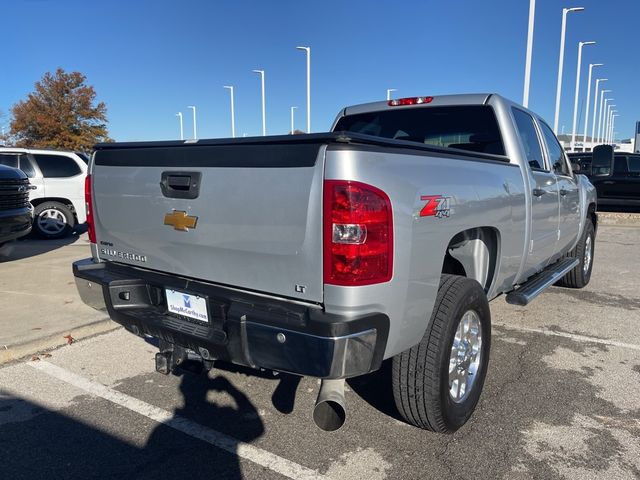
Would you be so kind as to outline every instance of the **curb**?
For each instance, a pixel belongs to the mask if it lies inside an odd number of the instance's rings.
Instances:
[[[599,225],[624,226],[640,226],[640,213],[611,212],[604,212],[598,211],[598,221]]]
[[[67,341],[64,335],[71,335],[75,341],[99,334],[106,333],[122,327],[108,318],[68,330],[64,330],[44,337],[35,339],[21,344],[14,345],[0,346],[0,365],[31,355],[44,351],[67,345]]]

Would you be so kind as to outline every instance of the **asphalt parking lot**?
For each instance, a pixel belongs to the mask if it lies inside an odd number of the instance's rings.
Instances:
[[[318,390],[318,381],[221,365],[207,376],[187,374],[164,376],[154,371],[154,345],[119,329],[35,357],[13,362],[0,369],[0,470],[2,478],[231,478],[263,479],[276,478],[392,479],[403,478],[538,478],[613,479],[640,478],[640,227],[602,226],[598,233],[593,278],[584,291],[553,287],[527,308],[511,306],[499,298],[491,304],[494,328],[489,373],[479,405],[471,421],[454,435],[437,435],[403,424],[393,406],[388,369],[347,382],[348,421],[342,429],[334,433],[321,432],[312,424],[311,411]],[[56,257],[88,256],[88,247],[83,243],[66,245],[41,255]],[[38,309],[39,296],[31,295],[27,301],[28,308]],[[51,262],[49,268],[70,268],[66,264]],[[91,310],[69,310],[69,314],[91,314]],[[35,261],[21,267],[36,269]]]

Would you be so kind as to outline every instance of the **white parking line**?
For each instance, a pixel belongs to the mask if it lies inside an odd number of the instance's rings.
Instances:
[[[329,479],[316,471],[295,463],[284,458],[238,440],[163,409],[157,407],[135,398],[45,361],[26,363],[28,365],[49,375],[96,396],[121,406],[155,421],[166,425],[192,437],[199,439],[239,457],[243,458],[292,479]]]
[[[59,294],[54,294],[38,293],[22,291],[0,290],[0,294],[19,295],[23,295],[41,297],[49,297],[54,298],[54,297],[59,299],[62,296]]]
[[[530,333],[536,333],[548,336],[554,336],[566,338],[581,342],[595,343],[610,346],[640,351],[640,345],[626,343],[613,340],[604,339],[565,332],[546,329],[522,327],[509,324],[494,322],[493,325],[498,327]]]

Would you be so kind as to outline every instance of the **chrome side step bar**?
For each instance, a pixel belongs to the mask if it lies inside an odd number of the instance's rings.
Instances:
[[[541,272],[537,274],[525,283],[515,290],[506,295],[506,299],[507,303],[522,306],[529,304],[534,299],[547,288],[555,283],[575,267],[579,264],[579,260],[575,258],[567,258],[551,265]]]

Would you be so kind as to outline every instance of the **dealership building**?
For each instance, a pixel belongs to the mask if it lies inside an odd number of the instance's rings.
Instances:
[[[614,140],[614,150],[621,152],[640,152],[640,122],[637,121],[634,138]],[[593,147],[598,145],[598,143],[593,142],[590,136],[586,136],[586,142],[582,141],[583,137],[581,135],[576,137],[575,147],[575,151],[580,152],[585,151],[591,151]],[[571,135],[565,134],[559,134],[558,138],[563,147],[567,151],[571,151]]]

